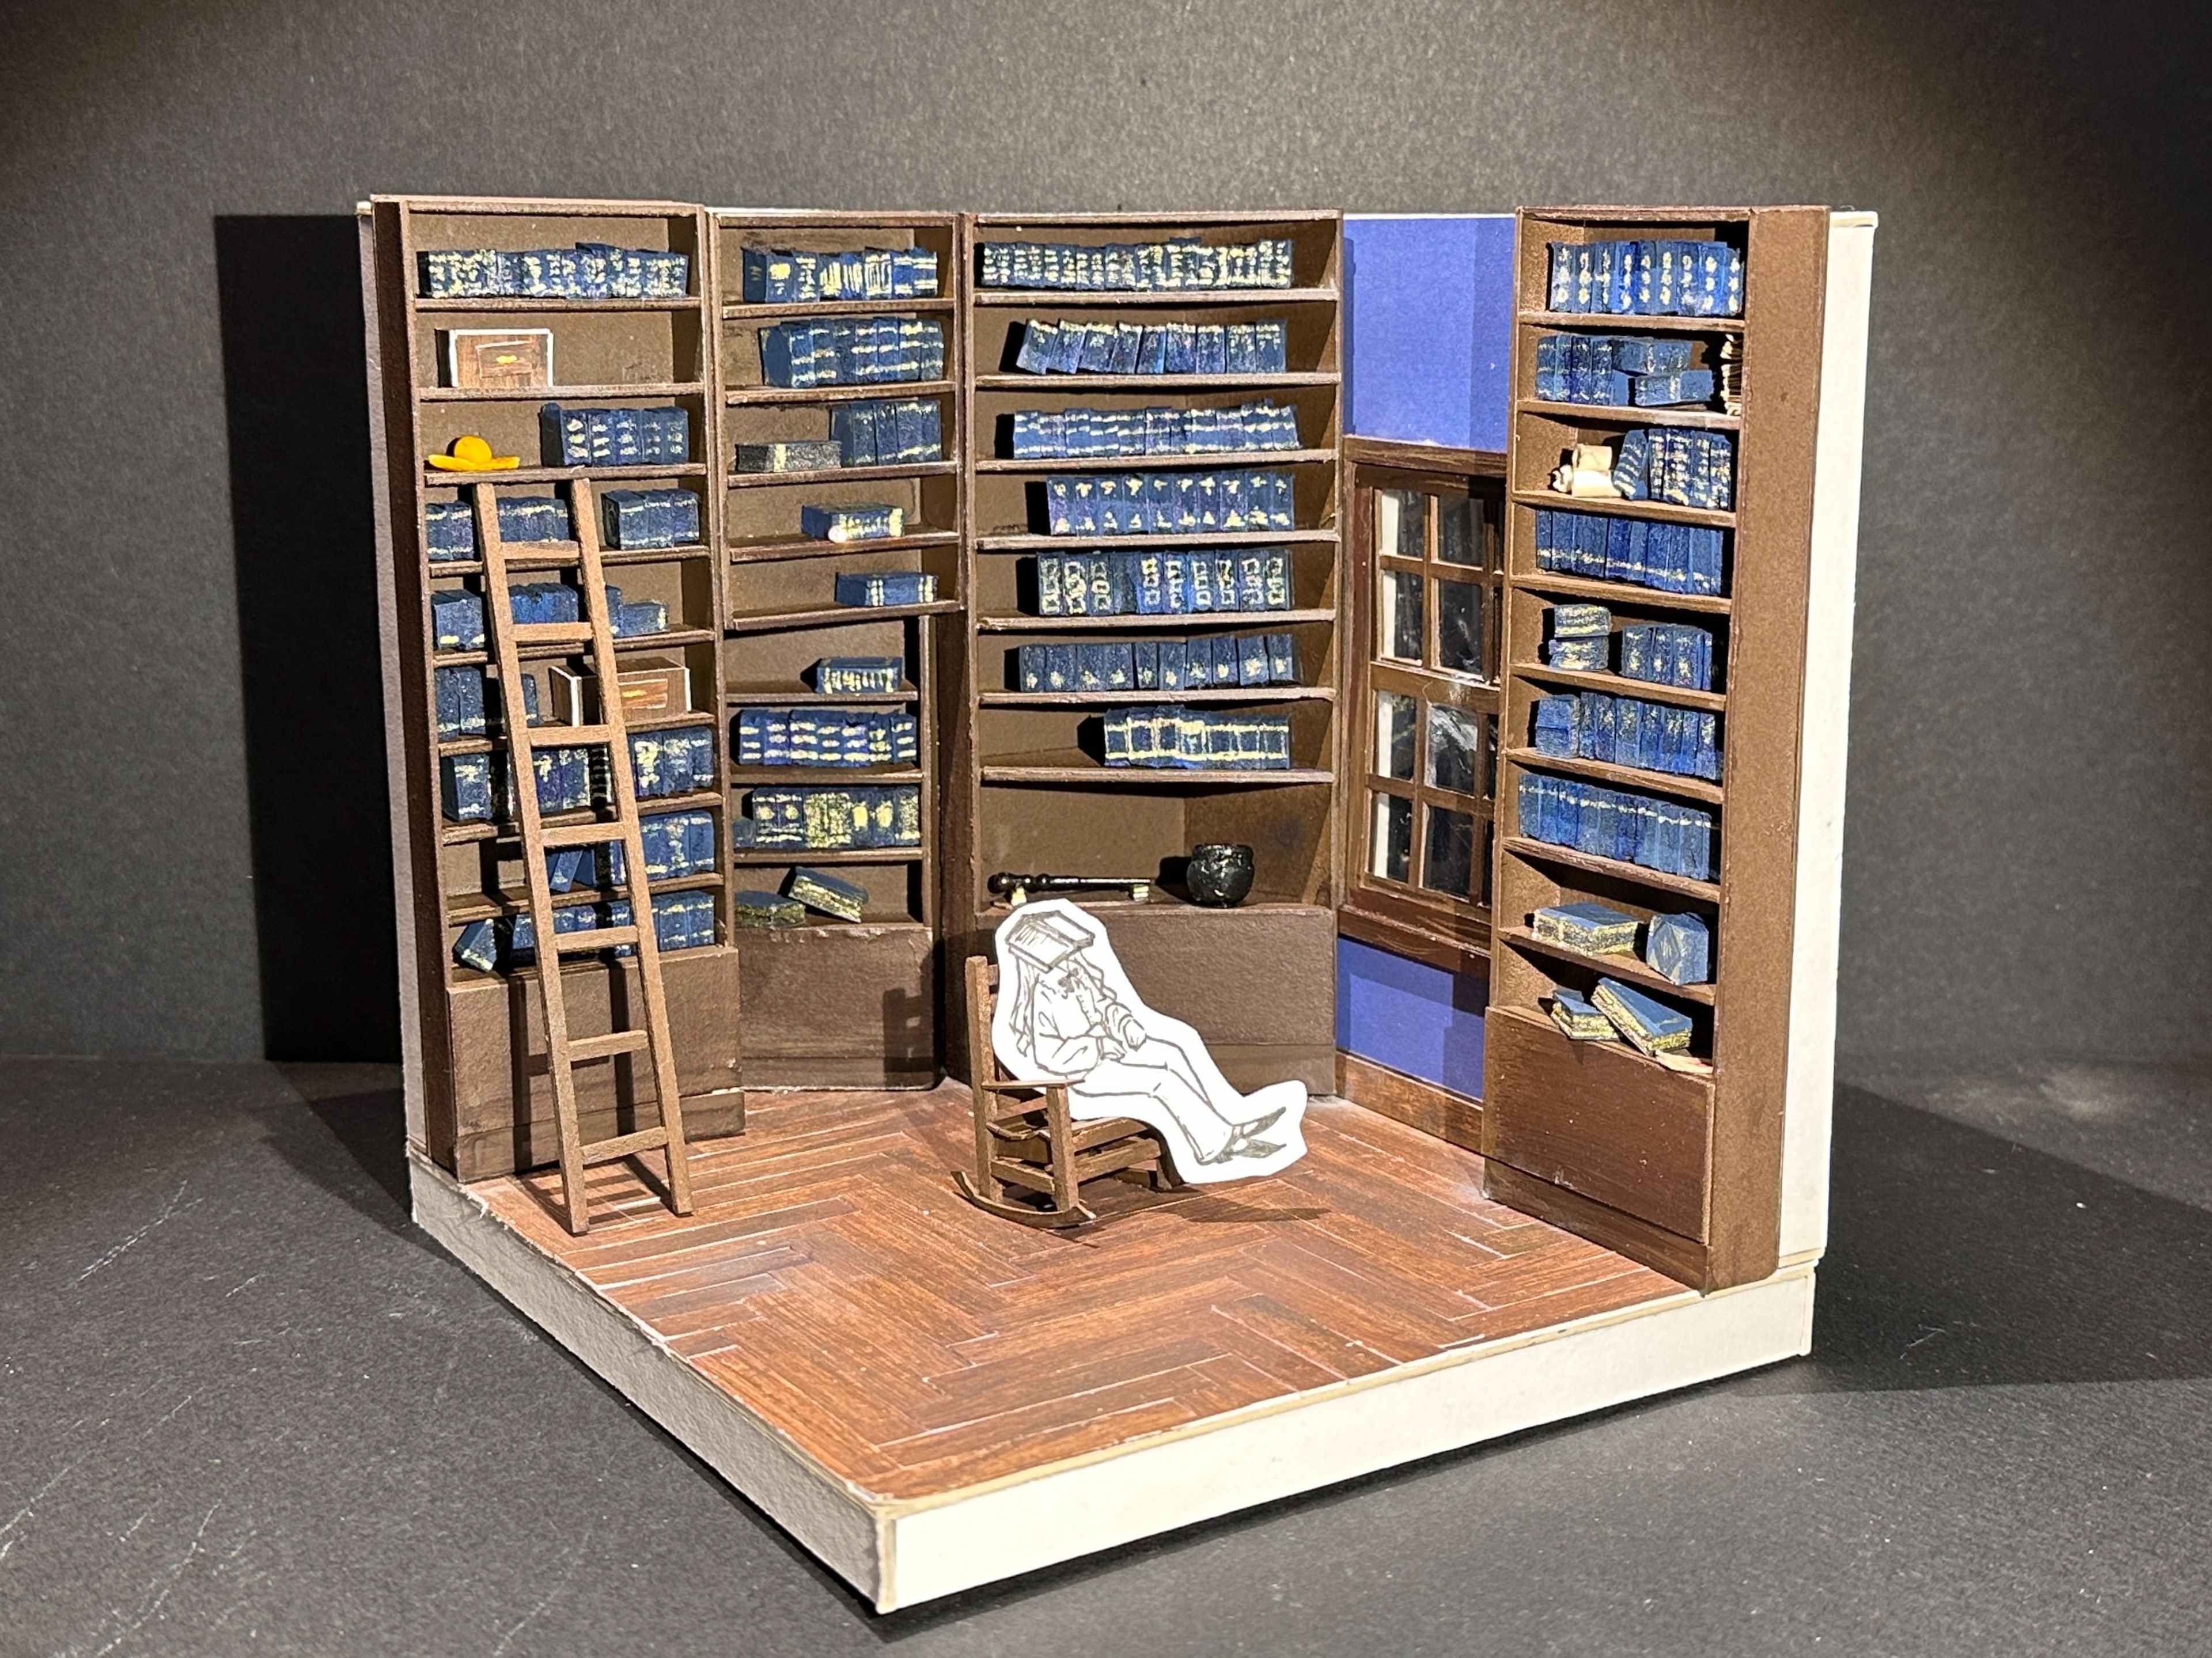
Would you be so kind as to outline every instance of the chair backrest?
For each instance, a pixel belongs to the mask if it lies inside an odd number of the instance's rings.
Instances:
[[[983,956],[971,956],[966,962],[969,1016],[969,1060],[976,1081],[987,1082],[1000,1080],[1002,1075],[992,1043],[992,1027],[1000,980],[1000,969]]]

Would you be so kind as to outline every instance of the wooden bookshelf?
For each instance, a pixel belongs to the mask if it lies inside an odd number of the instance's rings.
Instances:
[[[718,270],[714,399],[721,415],[716,457],[724,513],[726,727],[744,708],[853,708],[914,714],[920,726],[920,762],[882,768],[744,768],[731,774],[730,811],[740,817],[753,789],[779,786],[904,786],[919,790],[922,829],[920,847],[813,852],[740,847],[733,854],[733,890],[780,890],[798,865],[830,866],[868,890],[864,920],[744,932],[740,945],[748,1087],[927,1087],[938,1080],[938,702],[939,659],[962,603],[961,543],[966,523],[957,220],[951,214],[718,212],[713,216]],[[927,317],[945,329],[945,374],[935,380],[791,388],[764,385],[759,336],[775,325],[875,316]],[[938,255],[938,295],[875,300],[754,303],[743,297],[741,250],[752,246],[815,251],[927,246]],[[860,399],[936,401],[940,410],[941,459],[780,473],[736,471],[738,444],[829,438],[833,409]],[[800,535],[800,506],[868,502],[902,507],[907,531],[896,538],[836,544]],[[811,664],[830,656],[900,656],[907,665],[902,690],[888,696],[818,696],[807,683]],[[834,603],[838,573],[923,570],[936,575],[938,597],[931,603],[864,609]]]
[[[1816,208],[1528,210],[1519,216],[1505,578],[1505,616],[1495,874],[1497,944],[1486,1046],[1483,1148],[1491,1195],[1609,1245],[1704,1290],[1750,1282],[1775,1270],[1779,1246],[1784,1067],[1789,1049],[1801,738],[1829,211]],[[1745,255],[1745,313],[1737,319],[1563,314],[1545,311],[1548,243],[1642,237],[1727,240]],[[1724,338],[1741,346],[1742,412],[1583,406],[1534,398],[1535,342],[1554,332],[1689,336],[1702,366],[1716,366]],[[1541,774],[1697,804],[1717,820],[1717,878],[1672,875],[1528,837],[1519,818],[1520,783]],[[1552,758],[1529,746],[1532,709],[1541,695],[1595,690],[1717,714],[1723,774],[1718,782],[1585,759]],[[1727,433],[1735,447],[1734,509],[1719,513],[1638,501],[1573,499],[1547,489],[1547,476],[1572,443],[1610,441],[1637,426],[1690,427]],[[1631,583],[1538,570],[1535,516],[1547,507],[1710,526],[1723,531],[1723,592],[1681,596]],[[1616,623],[1683,620],[1713,632],[1717,675],[1711,690],[1692,691],[1543,665],[1548,610],[1567,600],[1607,604]],[[1537,940],[1528,918],[1540,906],[1592,898],[1636,915],[1695,912],[1712,930],[1712,984],[1676,987],[1632,957],[1591,957]],[[1618,1043],[1571,1043],[1547,1018],[1546,999],[1560,985],[1586,993],[1605,975],[1645,992],[1692,1018],[1690,1060],[1667,1063]]]
[[[728,944],[726,832],[720,709],[720,501],[704,483],[714,445],[711,333],[714,249],[704,210],[685,203],[374,197],[360,216],[380,522],[385,528],[401,671],[396,694],[410,807],[404,818],[408,917],[403,930],[420,1035],[426,1151],[465,1179],[550,1161],[555,1140],[537,966],[483,972],[456,963],[452,950],[467,924],[521,914],[526,884],[513,823],[446,821],[440,814],[441,768],[459,756],[503,754],[496,668],[486,651],[434,652],[428,611],[434,591],[466,587],[493,605],[481,559],[431,561],[424,524],[428,502],[469,499],[472,489],[566,497],[577,483],[694,488],[701,495],[702,545],[605,552],[628,598],[660,599],[670,611],[667,632],[618,641],[626,659],[659,656],[688,670],[692,705],[685,714],[637,720],[633,728],[702,726],[714,732],[715,787],[639,802],[644,816],[694,809],[714,813],[720,854],[712,871],[652,883],[653,894],[704,890],[716,895],[717,942],[661,957],[685,1114],[694,1136],[735,1132],[744,1123],[738,1084],[737,955]],[[582,240],[680,251],[690,257],[690,294],[669,300],[427,299],[419,291],[416,252],[438,248],[566,246]],[[544,404],[679,407],[690,416],[690,459],[641,465],[576,467],[541,464],[538,406]],[[445,385],[440,335],[469,326],[549,328],[555,337],[550,388],[489,388]],[[580,956],[560,966],[574,1029],[607,1029],[641,993],[635,962]],[[441,739],[435,716],[435,672],[457,666],[484,674],[487,733]],[[632,1125],[611,1064],[576,1072],[584,1137],[595,1139]],[[505,471],[455,474],[427,465],[463,433],[477,433],[523,464]],[[556,708],[546,670],[584,666],[587,644],[550,633],[522,647],[549,716]],[[550,580],[581,568],[579,546],[569,541],[513,545],[514,572]],[[559,906],[606,901],[605,892],[559,894]],[[548,823],[594,821],[589,811],[548,816]]]
[[[963,221],[963,395],[970,410],[963,470],[970,522],[962,588],[969,601],[960,660],[945,673],[947,795],[943,884],[947,963],[988,950],[989,933],[1007,912],[986,885],[998,871],[1141,878],[1158,883],[1151,902],[1101,907],[1131,975],[1163,1010],[1207,1028],[1228,1075],[1243,1085],[1295,1074],[1322,1092],[1333,1087],[1333,1041],[1324,1022],[1334,996],[1336,599],[1341,417],[1340,221],[1335,214],[1259,213],[1176,219],[1114,216],[969,216]],[[1291,548],[1293,609],[1253,614],[1048,617],[1034,614],[1031,562],[1040,552],[1239,546]],[[1058,473],[1220,468],[1282,469],[1292,475],[1297,529],[1285,531],[1068,537],[1043,532],[1042,480]],[[1302,683],[1297,686],[1054,695],[1020,693],[1013,665],[1024,642],[1282,631],[1296,639]],[[1143,243],[1185,234],[1217,245],[1286,237],[1293,248],[1291,288],[1146,292],[984,288],[979,254],[984,242]],[[1282,319],[1287,365],[1281,374],[1031,374],[1014,363],[1024,323],[1039,319],[1209,324]],[[1291,450],[1041,461],[1012,458],[1010,417],[1024,410],[1233,407],[1264,398],[1296,410],[1299,446]],[[1293,750],[1289,771],[1159,770],[1106,766],[1097,756],[1096,724],[1111,708],[1176,702],[1237,705],[1290,714]],[[1181,892],[1179,864],[1195,843],[1226,841],[1255,847],[1256,883],[1244,906],[1223,911],[1197,908]]]

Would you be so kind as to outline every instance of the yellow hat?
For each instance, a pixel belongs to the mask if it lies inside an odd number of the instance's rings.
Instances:
[[[489,442],[480,435],[470,434],[455,438],[447,454],[432,454],[427,458],[428,465],[435,469],[460,471],[485,471],[514,469],[519,465],[519,457],[512,455],[501,457],[493,456]]]

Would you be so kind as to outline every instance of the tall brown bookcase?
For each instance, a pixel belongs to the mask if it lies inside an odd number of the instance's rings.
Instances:
[[[1514,1207],[1573,1229],[1705,1290],[1759,1280],[1776,1267],[1782,1207],[1784,1072],[1790,1045],[1802,714],[1829,211],[1824,208],[1678,209],[1524,210],[1519,216],[1505,581],[1506,625],[1494,881],[1496,943],[1486,1039],[1483,1139],[1488,1193]],[[1642,237],[1729,241],[1744,254],[1745,301],[1739,318],[1559,314],[1547,311],[1547,245]],[[1691,337],[1710,365],[1729,338],[1741,349],[1741,414],[1547,404],[1534,395],[1536,340],[1558,331]],[[1577,777],[1711,811],[1717,820],[1717,879],[1691,879],[1545,842],[1522,833],[1518,789],[1524,776]],[[1717,714],[1723,768],[1718,782],[1537,753],[1530,745],[1531,708],[1542,694],[1591,689]],[[1723,592],[1698,597],[1538,568],[1535,516],[1547,507],[1713,526],[1723,531]],[[1571,499],[1547,485],[1571,445],[1615,441],[1630,428],[1687,425],[1729,433],[1736,448],[1733,511],[1699,511],[1646,501]],[[1591,599],[1611,606],[1615,623],[1685,622],[1714,630],[1716,679],[1709,692],[1546,666],[1540,650],[1552,605]],[[1713,982],[1679,987],[1628,956],[1589,957],[1536,939],[1528,920],[1539,907],[1591,898],[1638,916],[1693,912],[1711,927]],[[1571,1042],[1544,1011],[1556,986],[1587,993],[1603,975],[1647,993],[1692,1017],[1691,1060],[1668,1065],[1617,1042]]]
[[[528,897],[513,823],[447,821],[437,810],[445,762],[501,748],[497,665],[486,651],[438,651],[430,620],[434,592],[467,588],[494,605],[481,558],[431,558],[425,506],[473,493],[564,495],[570,486],[690,489],[701,495],[702,541],[690,546],[603,554],[608,576],[628,597],[665,603],[670,629],[618,642],[622,659],[680,665],[690,685],[690,708],[628,718],[630,731],[705,726],[714,730],[715,777],[705,789],[642,801],[647,814],[698,809],[713,814],[720,852],[712,872],[652,884],[655,895],[696,889],[715,895],[716,942],[661,957],[684,1107],[695,1135],[732,1132],[743,1125],[738,1084],[738,957],[728,944],[726,795],[722,786],[720,499],[708,485],[714,427],[713,243],[702,209],[678,203],[375,197],[362,225],[364,278],[374,298],[371,351],[393,622],[398,635],[397,766],[415,808],[404,817],[410,1023],[420,1044],[425,1149],[465,1179],[549,1162],[556,1150],[543,1008],[532,965],[481,971],[455,963],[453,946],[469,923],[524,914]],[[581,241],[677,251],[690,258],[690,293],[671,299],[428,298],[418,279],[417,254],[430,250],[564,247]],[[539,466],[539,404],[681,406],[690,423],[690,461],[622,466]],[[552,332],[552,389],[451,385],[442,343],[448,330],[545,329]],[[562,963],[567,1003],[580,1029],[604,1029],[641,995],[635,963],[595,956]],[[577,1071],[577,1096],[586,1140],[644,1126],[619,1065],[606,1061]],[[440,738],[434,676],[450,667],[486,675],[487,735]],[[508,567],[540,581],[579,572],[581,550],[574,539],[512,545]],[[474,475],[433,470],[427,459],[471,432],[525,465]],[[530,671],[582,665],[580,648],[531,648]],[[564,718],[548,678],[538,693],[548,718]],[[578,890],[556,904],[603,902],[605,893]]]
[[[1243,1084],[1291,1074],[1323,1090],[1334,1084],[1328,1012],[1334,998],[1334,890],[1340,401],[1340,216],[1318,213],[1156,217],[970,215],[963,222],[963,350],[970,435],[963,455],[972,530],[964,550],[967,631],[949,735],[945,896],[949,958],[983,951],[1006,903],[987,884],[996,872],[1170,879],[1141,904],[1086,897],[1109,919],[1117,952],[1169,1011],[1206,1027],[1228,1075]],[[1291,549],[1291,610],[1250,614],[1055,617],[1036,615],[1031,568],[1041,551],[1227,546],[1242,543]],[[1042,488],[1051,474],[1279,466],[1293,473],[1297,528],[1228,534],[1073,537],[1043,534]],[[1137,292],[983,286],[977,264],[985,242],[1144,243],[1185,237],[1215,245],[1287,238],[1294,250],[1290,288]],[[1301,683],[1245,689],[1023,691],[1014,666],[1022,644],[1264,630],[1295,637]],[[1015,459],[1007,436],[1018,410],[1231,407],[1264,396],[1297,409],[1297,449],[1075,461]],[[1287,324],[1285,373],[1038,374],[1016,367],[1022,325],[1030,320],[1230,323],[1279,319]],[[1293,752],[1289,771],[1173,771],[1103,766],[1086,729],[1115,706],[1229,703],[1290,714]],[[1171,872],[1194,843],[1250,843],[1256,874],[1251,899],[1235,910],[1200,909],[1175,888]]]
[[[866,889],[868,908],[860,923],[830,921],[746,933],[740,955],[744,995],[744,1075],[747,1086],[927,1086],[937,1079],[938,986],[938,660],[963,591],[961,555],[966,513],[958,221],[954,215],[718,211],[714,217],[720,276],[715,400],[721,414],[717,465],[726,529],[726,714],[732,720],[744,708],[885,708],[915,714],[921,726],[920,761],[911,765],[807,770],[785,765],[732,770],[732,809],[741,813],[756,786],[908,785],[921,790],[920,847],[812,853],[737,848],[733,890],[780,890],[795,865],[819,866]],[[939,380],[793,389],[764,384],[760,333],[775,325],[873,316],[927,317],[944,327],[946,368]],[[733,469],[738,445],[828,437],[832,409],[857,399],[914,399],[939,404],[943,459],[810,472],[739,472]],[[748,304],[742,286],[743,251],[750,248],[821,251],[924,247],[938,256],[938,293],[928,297]],[[902,507],[906,532],[896,538],[839,544],[800,535],[800,507],[865,502]],[[823,657],[902,657],[907,672],[897,691],[875,696],[823,695],[812,688],[808,671]],[[833,598],[837,574],[923,570],[937,577],[933,602],[877,608],[841,606]]]

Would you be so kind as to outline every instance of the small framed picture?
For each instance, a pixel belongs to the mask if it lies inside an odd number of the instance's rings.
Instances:
[[[450,387],[494,390],[552,389],[553,382],[553,339],[550,329],[459,329],[443,331],[446,384]]]

